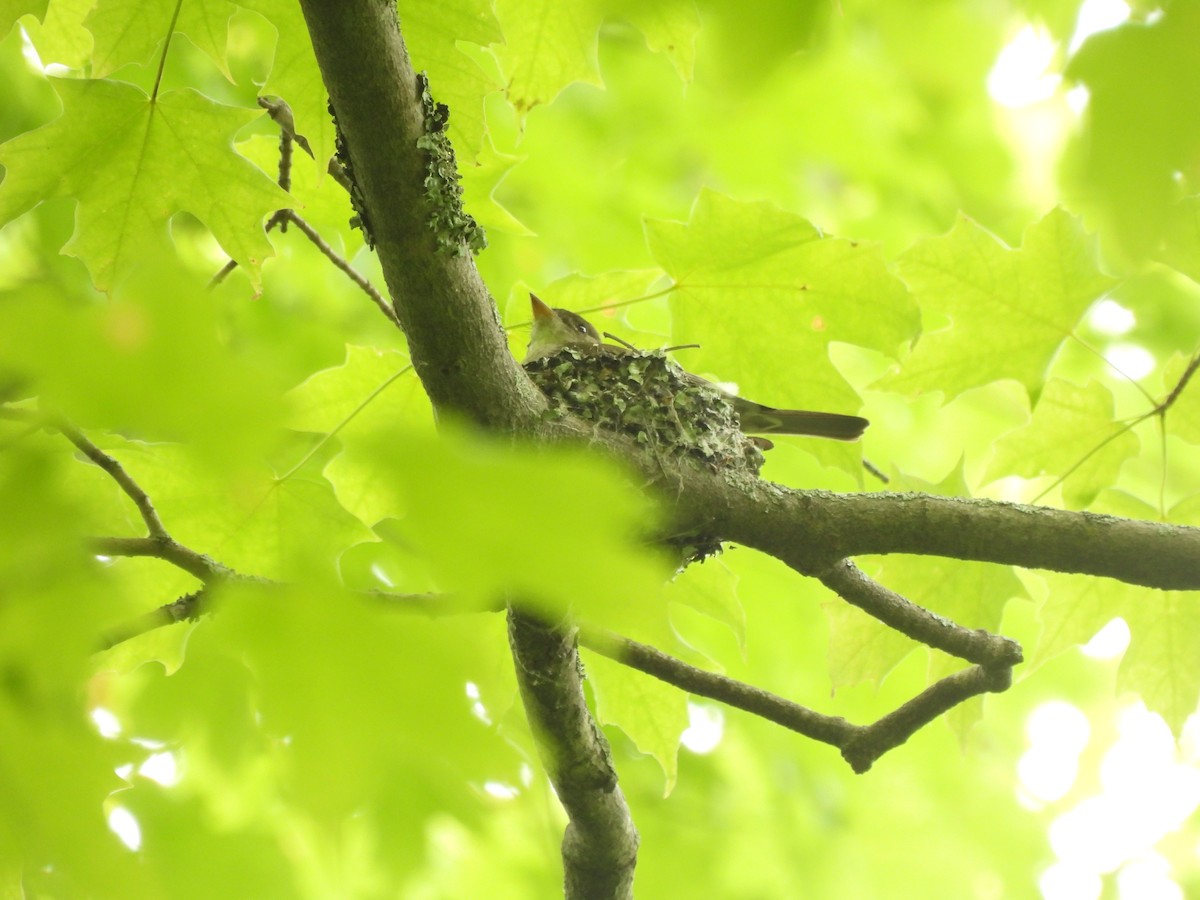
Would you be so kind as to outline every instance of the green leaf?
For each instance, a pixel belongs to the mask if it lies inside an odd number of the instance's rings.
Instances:
[[[233,4],[221,0],[175,3],[164,2],[147,4],[141,0],[99,0],[89,14],[84,24],[94,37],[94,51],[92,57],[92,77],[102,78],[130,63],[145,64],[172,30],[186,35],[190,41],[209,56],[228,80],[234,81],[227,64],[225,51],[228,21],[236,10]]]
[[[483,113],[483,97],[503,87],[458,48],[457,42],[463,40],[483,47],[501,40],[500,27],[489,0],[456,0],[434,4],[401,0],[399,10],[405,40],[413,59],[414,70],[427,70],[434,100],[447,104],[451,109],[448,130],[459,157],[465,180],[473,162],[481,151],[488,157],[484,136],[486,131]],[[493,151],[484,164],[494,168],[500,162]],[[503,165],[495,180],[499,180],[508,167]]]
[[[1118,672],[1117,689],[1137,692],[1149,709],[1162,715],[1177,736],[1181,735],[1185,720],[1196,711],[1200,695],[1200,615],[1194,592],[1135,590],[1119,612],[1130,627],[1131,640]]]
[[[37,390],[45,405],[84,428],[129,429],[148,439],[184,441],[208,460],[233,467],[258,458],[279,438],[280,390],[272,384],[279,378],[259,361],[233,352],[221,338],[223,323],[199,285],[175,268],[147,259],[107,303],[82,303],[64,296],[54,284],[34,284],[9,294],[0,292],[0,352],[12,376],[18,374]]]
[[[91,34],[84,26],[84,21],[96,0],[55,0],[40,23],[26,23],[24,27],[44,63],[57,63],[75,69],[82,69],[90,62],[93,49],[93,40]]]
[[[739,645],[744,652],[746,637],[746,621],[745,612],[737,593],[737,576],[725,565],[717,560],[709,560],[700,565],[691,565],[668,584],[666,595],[669,601],[685,605],[727,626],[736,638]]]
[[[432,409],[406,354],[348,345],[345,364],[316,373],[290,393],[293,413],[289,423],[294,429],[336,435],[344,449],[325,469],[341,504],[364,522],[373,523],[403,511],[397,504],[387,465],[381,465],[378,453],[378,433],[399,426],[415,434],[428,434],[433,422]]]
[[[822,604],[831,631],[826,661],[834,690],[866,682],[878,684],[911,652],[920,646],[917,642],[884,625],[864,612],[840,599],[835,599]]]
[[[1165,211],[1162,239],[1156,257],[1189,277],[1196,282],[1200,282],[1200,196],[1191,196],[1172,205]]]
[[[1193,593],[1153,590],[1132,585],[1086,580],[1071,576],[1045,574],[1049,594],[1040,615],[1045,627],[1034,662],[1039,662],[1073,646],[1084,643],[1116,616],[1124,619],[1130,629],[1131,641],[1118,671],[1117,689],[1136,693],[1151,711],[1160,713],[1178,736],[1187,717],[1195,712],[1200,695],[1200,619]]]
[[[678,773],[678,748],[681,735],[688,726],[687,693],[646,674],[621,665],[607,658],[584,650],[582,654],[596,698],[596,713],[601,723],[618,727],[632,740],[639,750],[654,757],[661,767],[665,778],[663,797],[668,796],[674,788]]]
[[[177,212],[187,210],[203,222],[230,256],[246,269],[255,286],[262,261],[273,253],[261,223],[267,212],[290,204],[287,196],[267,176],[231,150],[231,134],[262,112],[221,106],[192,91],[171,92],[151,101],[140,89],[114,81],[55,81],[65,107],[60,119],[0,146],[0,160],[9,170],[0,188],[0,223],[5,223],[43,201],[55,197],[73,197],[79,202],[77,230],[66,249],[86,263],[98,288],[109,291],[151,256],[168,253],[167,224]]]
[[[150,445],[112,440],[109,452],[124,464],[138,483],[150,494],[161,517],[177,540],[246,574],[288,580],[333,573],[336,559],[345,549],[370,537],[365,527],[338,503],[326,481],[297,475],[281,481],[264,468],[217,474],[182,448],[170,445]],[[97,470],[96,477],[108,477]]]
[[[428,562],[445,591],[490,608],[515,596],[558,617],[569,609],[577,619],[660,644],[669,633],[661,587],[668,573],[664,560],[646,549],[640,540],[654,528],[656,515],[648,500],[608,463],[578,452],[508,449],[459,436],[435,441],[419,435],[397,431],[386,437],[378,435],[376,457],[383,484],[404,514],[390,534]]]
[[[1138,694],[1150,710],[1162,714],[1177,736],[1200,699],[1200,612],[1193,592],[1161,591],[1104,579],[1089,579],[1054,573],[1041,573],[1049,592],[1038,613],[1044,628],[1031,664],[1037,665],[1067,649],[1087,642],[1113,618],[1122,617],[1130,629],[1130,643],[1118,671],[1117,688]],[[1156,517],[1153,508],[1123,493],[1109,491],[1096,504],[1098,511],[1147,519]],[[1200,502],[1193,499],[1171,509],[1170,521],[1190,525],[1200,524]]]
[[[433,622],[386,609],[376,602],[322,588],[255,596],[252,592],[230,598],[212,625],[209,647],[221,653],[241,650],[255,675],[255,699],[270,731],[291,736],[289,781],[294,779],[303,803],[324,814],[347,815],[357,806],[379,803],[376,786],[393,785],[407,769],[425,774],[427,788],[464,798],[472,793],[464,778],[504,774],[512,758],[494,729],[475,716],[465,688],[468,681],[481,685],[484,703],[509,703],[511,696],[497,696],[496,691],[511,691],[511,678],[495,679],[508,669],[503,619],[498,616],[462,616]],[[348,667],[343,648],[354,646],[354,664]],[[338,718],[323,714],[335,704],[342,710]]]
[[[173,796],[177,813],[182,798],[197,797],[209,812],[203,845],[217,849],[244,835],[265,857],[251,868],[253,878],[273,869],[281,858],[292,876],[309,882],[312,896],[327,896],[351,888],[356,895],[373,893],[367,883],[399,883],[410,877],[426,851],[424,837],[434,815],[470,825],[488,808],[488,798],[476,787],[487,782],[518,784],[517,759],[488,717],[511,704],[515,690],[501,616],[464,616],[432,622],[386,608],[377,601],[348,594],[318,579],[303,589],[226,586],[215,600],[220,611],[195,630],[184,669],[167,679],[150,666],[127,694],[121,715],[137,733],[186,749],[187,764]],[[186,822],[160,807],[161,796],[152,784],[136,780],[128,796],[129,806],[168,833],[144,842],[149,865],[166,880],[194,876],[205,854],[161,843]],[[295,866],[297,847],[305,853],[306,865]],[[223,869],[213,875],[219,881],[234,874]],[[327,715],[332,702],[340,714]]]
[[[1112,393],[1096,381],[1080,387],[1060,379],[1052,379],[1039,397],[1031,421],[1025,426],[1007,434],[997,443],[987,476],[989,480],[1013,474],[1028,478],[1046,474],[1063,479],[1064,498],[1071,507],[1084,508],[1102,491],[1112,486],[1123,463],[1138,454],[1139,440],[1114,421]]]
[[[47,13],[48,0],[0,0],[0,39],[6,37],[16,21],[24,15],[31,15],[42,21]]]
[[[4,585],[0,614],[0,809],[0,872],[20,867],[28,877],[44,867],[48,859],[73,883],[70,893],[105,897],[115,883],[143,895],[145,886],[131,856],[122,853],[102,814],[104,799],[121,785],[114,772],[128,748],[101,737],[89,720],[90,707],[103,704],[103,691],[85,692],[90,653],[113,612],[125,605],[101,566],[78,551],[84,539],[74,502],[62,489],[61,472],[70,462],[63,456],[46,453],[43,445],[22,442],[8,445],[0,456],[0,535],[0,584]]]
[[[503,180],[521,161],[520,157],[498,153],[490,143],[486,142],[476,156],[475,164],[460,165],[464,195],[464,204],[471,215],[489,231],[500,230],[519,236],[533,236],[533,232],[521,222],[496,199],[495,193]]]
[[[707,190],[698,197],[688,224],[652,220],[647,223],[647,238],[653,256],[676,282],[671,298],[673,341],[701,343],[700,350],[688,351],[687,369],[737,383],[740,395],[777,407],[853,412],[861,405],[856,393],[832,364],[827,350],[831,341],[846,342],[891,354],[916,332],[916,310],[902,284],[888,272],[879,247],[822,236],[808,221],[766,203],[741,203]],[[846,451],[844,447],[821,447],[812,442],[815,452]]]
[[[683,82],[692,81],[695,59],[695,42],[702,27],[697,8],[692,0],[660,0],[654,3],[643,3],[636,0],[611,0],[610,4],[612,13],[629,21],[645,35],[647,45],[653,52],[666,54]]]
[[[148,779],[134,778],[131,788],[118,795],[117,804],[132,813],[140,827],[142,840],[138,855],[139,863],[152,874],[158,884],[170,886],[171,894],[180,900],[203,900],[218,892],[223,895],[298,896],[303,894],[296,883],[301,873],[293,866],[267,823],[214,822],[210,803],[200,796],[164,787]]]
[[[1041,388],[1047,367],[1060,344],[1071,336],[1085,310],[1114,284],[1097,270],[1095,248],[1077,220],[1058,208],[1027,229],[1021,250],[1012,250],[963,215],[946,236],[923,240],[900,258],[901,273],[934,330],[927,329],[897,374],[883,381],[886,387],[911,391],[940,390],[950,398],[970,388],[1003,378],[1017,379],[1034,397]]]
[[[569,84],[576,81],[599,86],[601,82],[597,56],[597,35],[603,16],[591,0],[496,0],[496,13],[503,29],[505,44],[496,47],[494,51],[508,79],[507,97],[519,115],[523,116],[536,106],[549,103]]]
[[[1166,211],[1179,190],[1178,175],[1191,169],[1200,147],[1200,118],[1191,113],[1194,98],[1200,93],[1200,69],[1193,49],[1200,44],[1200,7],[1186,3],[1167,4],[1163,15],[1148,23],[1130,23],[1092,35],[1072,59],[1065,76],[1083,84],[1088,90],[1088,106],[1080,139],[1078,173],[1090,198],[1095,198],[1113,232],[1127,251],[1139,256],[1153,249],[1163,228]]]
[[[407,354],[399,351],[347,345],[345,362],[336,367],[319,371],[289,393],[289,426],[297,430],[327,433],[361,428],[369,433],[382,422],[416,422],[407,394],[392,387],[402,380],[407,384],[419,386]]]

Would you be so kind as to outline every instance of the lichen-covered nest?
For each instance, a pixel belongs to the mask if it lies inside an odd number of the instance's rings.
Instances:
[[[555,354],[524,363],[526,371],[550,401],[552,416],[570,413],[601,428],[628,435],[652,453],[700,460],[714,471],[740,471],[756,477],[765,459],[756,444],[741,432],[738,417],[730,400],[713,386],[691,376],[660,352],[637,351],[611,345],[566,347]]]

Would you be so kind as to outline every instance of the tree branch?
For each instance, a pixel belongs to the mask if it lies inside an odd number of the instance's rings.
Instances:
[[[159,628],[185,621],[197,621],[203,611],[203,602],[206,597],[206,591],[202,589],[185,595],[111,631],[103,639],[101,649],[109,649],[133,638]]]
[[[728,677],[693,667],[654,648],[606,631],[586,629],[580,632],[580,643],[593,651],[694,694],[716,700],[759,716],[805,736],[837,747],[856,774],[866,773],[882,755],[906,742],[917,731],[957,705],[981,693],[1004,691],[1011,685],[1011,664],[988,668],[977,666],[945,677],[891,713],[867,726],[854,725],[839,717],[826,716],[762,689]]]
[[[151,557],[161,559],[174,565],[206,583],[222,578],[231,577],[236,573],[208,557],[183,545],[167,535],[159,538],[96,537],[91,539],[90,547],[96,554],[113,557]]]
[[[115,458],[101,450],[79,430],[61,419],[36,422],[39,427],[55,427],[91,461],[108,474],[135,504],[149,532],[149,537],[99,537],[90,539],[90,549],[97,554],[106,556],[149,557],[158,558],[177,566],[207,584],[222,578],[236,576],[235,572],[208,557],[177,542],[169,533],[154,507],[148,494]]]
[[[391,322],[399,328],[400,323],[394,310],[369,280],[356,270],[322,238],[315,228],[291,209],[280,210],[280,215],[297,226],[300,230],[334,266],[348,276],[372,301]]]
[[[1162,590],[1200,590],[1200,528],[983,499],[888,492],[848,494],[791,488],[726,472],[714,473],[684,459],[654,455],[624,436],[566,416],[542,423],[536,437],[548,443],[586,444],[631,466],[657,495],[669,517],[667,534],[677,538],[686,535],[732,542],[767,553],[804,575],[820,578],[845,559],[860,555],[899,553],[936,556],[1111,578]]]
[[[618,663],[643,672],[694,695],[709,698],[773,722],[806,737],[837,747],[856,773],[864,773],[883,755],[907,741],[914,733],[960,703],[981,693],[1005,691],[1011,684],[1011,665],[978,666],[947,676],[878,721],[864,726],[817,712],[751,684],[690,665],[655,648],[607,630],[593,627],[552,627],[532,616],[509,611],[509,627],[523,699],[547,769],[561,799],[565,790],[573,800],[567,812],[581,823],[573,833],[573,840],[598,839],[620,860],[636,854],[636,834],[631,820],[621,820],[625,801],[608,796],[612,766],[607,744],[584,704],[575,642]],[[167,604],[111,632],[104,642],[104,650],[154,629],[203,615],[207,588]],[[505,607],[480,608],[477,604],[463,605],[449,595],[367,592],[397,611],[437,617],[468,613],[499,612]],[[582,845],[564,842],[564,852],[584,854]],[[628,844],[627,827],[634,843]]]
[[[657,649],[611,632],[593,628],[583,628],[579,636],[579,644],[617,662],[643,672],[695,695],[706,697],[759,716],[805,736],[841,748],[862,728],[839,717],[826,716],[763,689],[729,677],[694,667]]]
[[[427,137],[425,113],[394,5],[376,0],[300,0],[316,56],[351,163],[349,167],[369,216],[372,235],[398,318],[407,337],[414,366],[435,408],[506,430],[528,430],[546,402],[510,354],[495,306],[468,252],[442,249],[431,225],[438,210],[426,195],[427,155],[417,142]]]
[[[427,110],[400,31],[395,5],[377,0],[300,0],[316,56],[335,113],[352,190],[377,251],[398,319],[408,340],[412,363],[435,409],[508,433],[529,433],[537,428],[547,402],[512,356],[494,304],[465,246],[448,241],[434,226],[445,221],[448,211],[427,194],[430,134]],[[572,698],[551,696],[559,678],[578,679],[576,648],[562,633],[543,628],[514,614],[509,622],[518,682],[543,753],[558,762],[547,770],[570,818],[563,845],[564,877],[569,897],[627,896],[636,859],[636,834],[597,726],[591,720],[578,688]],[[568,758],[558,752],[568,746],[574,750]],[[594,890],[603,883],[617,893]],[[570,717],[556,722],[551,713]]]
[[[821,575],[820,581],[844,599],[890,627],[922,643],[974,663],[995,667],[1012,666],[1022,661],[1021,647],[1010,639],[982,630],[971,630],[921,607],[872,580],[848,560],[843,560]]]
[[[975,666],[945,677],[899,708],[871,725],[860,729],[841,749],[843,756],[855,772],[864,773],[882,755],[907,741],[918,730],[955,706],[981,693],[1005,691],[1011,684],[1011,668],[990,669],[980,666]]]
[[[910,553],[1007,564],[1027,568],[1112,577],[1133,584],[1169,590],[1200,589],[1200,529],[1102,515],[978,499],[953,498],[911,493],[836,494],[818,491],[800,491],[764,484],[740,491],[714,484],[710,490],[732,505],[727,514],[706,516],[720,526],[721,536],[769,553],[803,573],[822,577],[843,558],[865,554]]]
[[[565,897],[569,900],[630,898],[639,839],[612,764],[608,743],[587,709],[573,627],[551,626],[510,606],[508,613],[509,639],[517,669],[521,698],[545,768],[569,819],[562,843]]]
[[[54,424],[70,442],[94,463],[111,476],[121,489],[135,504],[152,538],[158,541],[170,541],[169,536],[148,495],[132,478],[116,459],[102,451],[79,431],[67,423],[60,421]]]

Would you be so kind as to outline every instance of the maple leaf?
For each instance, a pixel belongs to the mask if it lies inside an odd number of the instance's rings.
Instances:
[[[1086,309],[1114,284],[1097,269],[1095,248],[1077,220],[1061,210],[1054,210],[1026,231],[1021,249],[1010,249],[964,215],[946,236],[921,241],[900,259],[901,276],[913,292],[927,321],[949,320],[950,327],[925,332],[900,373],[884,382],[887,387],[905,390],[942,390],[950,398],[968,389],[1002,378],[1014,378],[1036,396],[1058,344],[1069,337]]]
[[[263,112],[220,105],[190,89],[151,97],[135,86],[108,80],[56,80],[55,85],[64,104],[61,118],[0,146],[0,162],[9,170],[0,188],[0,226],[7,223],[46,199],[70,196],[78,201],[76,229],[65,250],[85,262],[98,289],[108,291],[150,255],[167,251],[168,222],[177,212],[188,211],[206,225],[225,251],[244,268],[257,290],[261,261],[273,253],[261,223],[266,214],[292,203],[267,175],[232,150],[232,133]]]

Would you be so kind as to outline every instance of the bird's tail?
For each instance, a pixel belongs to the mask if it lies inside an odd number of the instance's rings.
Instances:
[[[790,434],[816,436],[841,440],[855,440],[861,437],[869,422],[862,417],[822,412],[778,409],[743,401],[748,408],[742,408],[742,404],[738,404],[741,427],[744,432],[750,434]]]

